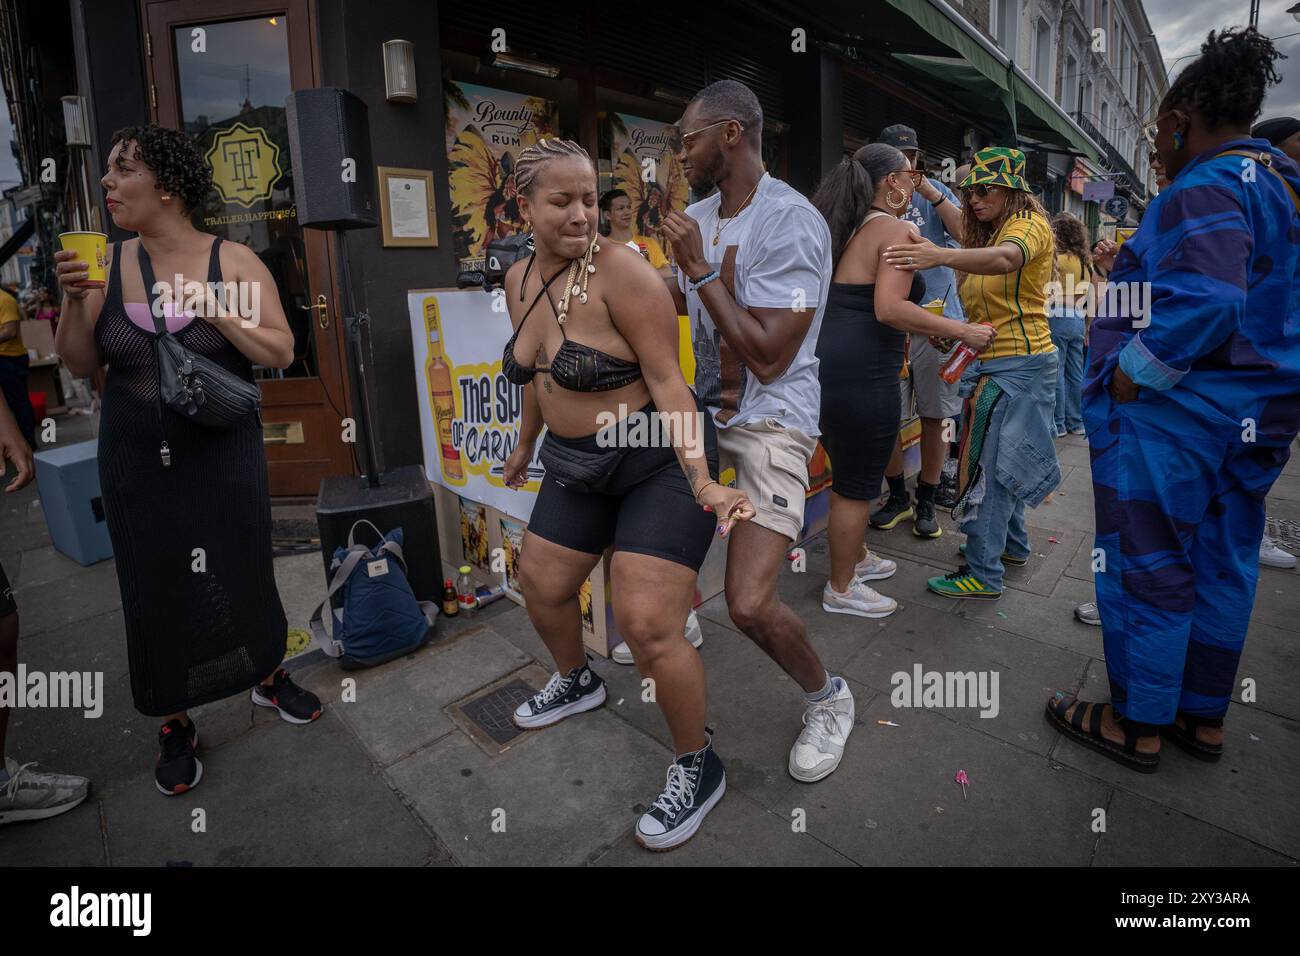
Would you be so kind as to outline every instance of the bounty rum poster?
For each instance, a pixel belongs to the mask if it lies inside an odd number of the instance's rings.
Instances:
[[[671,211],[684,209],[689,204],[689,186],[679,163],[667,145],[667,123],[612,111],[606,115],[606,141],[610,144],[611,188],[624,190],[632,205],[634,234],[655,238],[668,258],[672,260],[672,247],[662,233],[662,222]]]
[[[462,271],[483,268],[488,242],[511,235],[523,229],[516,198],[513,173],[515,159],[521,150],[539,139],[559,136],[558,111],[554,101],[470,84],[445,81],[446,143],[449,165],[450,199],[456,254]]]

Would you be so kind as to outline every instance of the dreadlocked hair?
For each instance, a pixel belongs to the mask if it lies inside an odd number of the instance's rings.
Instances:
[[[1164,104],[1167,109],[1181,108],[1195,111],[1209,130],[1217,130],[1226,127],[1246,129],[1259,116],[1267,88],[1280,82],[1281,76],[1273,65],[1278,58],[1287,58],[1276,49],[1272,41],[1252,27],[1211,31],[1201,47],[1201,55],[1181,72],[1166,94]]]
[[[590,157],[586,150],[576,142],[557,138],[541,140],[521,150],[515,161],[514,172],[516,193],[524,195],[529,194],[536,184],[537,178],[542,168],[551,160],[569,157],[581,157],[595,169]]]

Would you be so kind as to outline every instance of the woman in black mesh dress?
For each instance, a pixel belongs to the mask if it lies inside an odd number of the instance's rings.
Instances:
[[[192,423],[161,403],[154,348],[155,324],[142,276],[147,264],[158,279],[156,311],[185,347],[251,382],[253,364],[282,369],[293,360],[293,341],[271,273],[249,248],[198,232],[189,219],[211,189],[211,173],[190,138],[178,131],[148,125],[116,132],[102,183],[113,222],[138,237],[109,246],[109,279],[106,289],[80,288],[88,269],[71,251],[55,253],[64,302],[55,346],[73,376],[89,375],[108,364],[98,449],[101,488],[122,597],[134,704],[142,714],[163,718],[155,780],[160,791],[170,796],[192,789],[202,777],[197,731],[186,710],[252,688],[253,703],[276,708],[287,721],[307,724],[321,713],[318,698],[294,685],[281,667],[288,631],[272,568],[270,505],[260,419],[253,414],[229,432]],[[250,316],[207,307],[185,310],[193,290],[174,296],[175,276],[188,283],[239,283],[256,308]]]

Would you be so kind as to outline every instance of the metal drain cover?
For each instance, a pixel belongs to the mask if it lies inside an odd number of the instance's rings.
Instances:
[[[535,689],[523,680],[516,678],[474,700],[460,706],[460,711],[484,733],[500,746],[524,732],[510,719],[512,714],[519,704],[535,695]]]

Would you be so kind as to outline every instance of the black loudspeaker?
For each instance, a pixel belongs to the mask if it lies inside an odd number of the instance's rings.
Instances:
[[[286,99],[287,121],[298,221],[301,226],[328,229],[373,228],[378,222],[367,107],[361,99],[346,90],[334,88],[318,88],[292,92]],[[355,174],[344,179],[348,169]],[[354,162],[345,168],[345,160]]]
[[[403,531],[403,552],[408,572],[408,580],[417,599],[441,603],[443,592],[443,576],[433,495],[421,465],[401,467],[385,474],[382,486],[371,488],[364,477],[328,476],[322,482],[317,505],[317,517],[327,583],[330,579],[329,565],[336,547],[347,547],[349,532],[358,520],[369,520],[384,534],[400,526]],[[374,531],[363,525],[356,532],[356,542],[373,548],[378,542]]]

